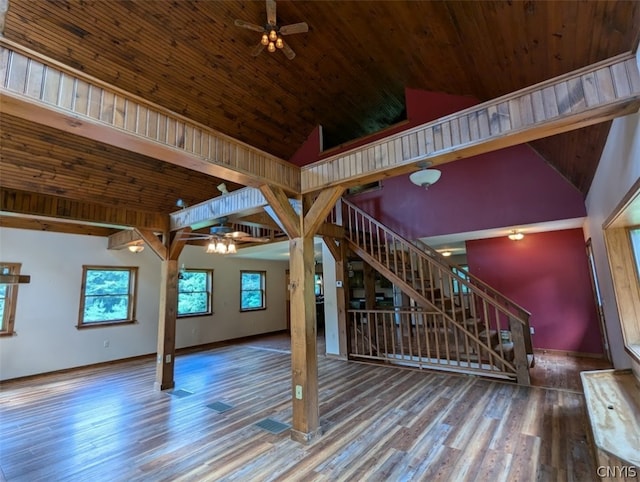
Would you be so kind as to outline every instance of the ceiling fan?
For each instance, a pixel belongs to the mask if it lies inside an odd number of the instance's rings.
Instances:
[[[289,60],[293,59],[296,55],[289,45],[285,43],[281,36],[308,32],[308,26],[306,22],[302,22],[281,26],[277,25],[276,14],[276,0],[266,0],[267,23],[262,26],[257,25],[237,19],[234,22],[236,26],[262,33],[261,39],[257,46],[252,49],[251,56],[258,56],[266,47],[269,52],[274,52],[279,49],[282,50],[285,55]]]
[[[210,234],[212,237],[223,238],[227,238],[237,242],[242,242],[265,243],[270,241],[270,237],[260,237],[252,236],[253,233],[249,233],[253,229],[249,226],[239,226],[227,224],[227,219],[223,217],[220,221],[221,225],[210,227]]]

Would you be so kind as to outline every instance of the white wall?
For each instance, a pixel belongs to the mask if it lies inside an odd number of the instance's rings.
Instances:
[[[613,285],[606,252],[602,225],[615,209],[640,176],[640,113],[614,119],[597,171],[586,199],[586,205],[588,216],[584,227],[586,239],[591,238],[596,268],[603,301],[603,306],[612,358],[615,368],[630,368],[631,362],[625,351],[615,299]]]
[[[0,337],[0,380],[13,378],[152,353],[156,351],[161,269],[161,262],[148,247],[141,254],[132,254],[128,250],[108,251],[106,238],[14,229],[0,228],[0,261],[22,263],[21,273],[31,275],[31,283],[19,286],[15,322],[16,336]],[[187,268],[214,268],[214,315],[205,317],[177,319],[176,346],[180,348],[285,329],[285,272],[289,262],[244,259],[205,254],[202,247],[186,246],[180,260]],[[138,266],[137,324],[77,329],[83,264],[114,266]],[[267,310],[241,313],[239,309],[240,269],[266,270]],[[109,347],[103,347],[108,339]]]

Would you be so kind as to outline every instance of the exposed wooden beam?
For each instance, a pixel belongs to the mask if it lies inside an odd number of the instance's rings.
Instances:
[[[126,230],[122,230],[110,235],[108,238],[108,243],[107,250],[118,250],[126,248],[131,245],[136,244],[142,240],[141,236],[134,230],[128,229]]]
[[[248,215],[233,215],[229,216],[229,222],[243,225],[275,230],[280,230],[280,227],[278,225],[268,213],[264,211]]]
[[[331,223],[324,223],[319,226],[315,234],[325,237],[329,237],[333,238],[340,239],[344,237],[344,228],[335,224]]]
[[[370,182],[416,170],[419,162],[428,160],[437,165],[550,136],[605,121],[637,111],[640,106],[640,76],[635,55],[628,53],[586,67],[402,132],[372,142],[325,159],[302,168],[302,194],[338,185],[347,186]]]
[[[79,201],[50,195],[0,188],[0,214],[7,216],[13,216],[44,220],[63,220],[67,222],[121,229],[136,226],[156,231],[167,231],[169,224],[168,216],[157,213],[153,213],[120,207],[111,207],[84,201]]]
[[[64,233],[107,237],[114,233],[114,229],[106,227],[85,225],[68,222],[55,221],[51,220],[32,219],[13,216],[0,216],[0,226],[7,228],[25,229],[39,231]]]
[[[325,220],[337,201],[345,190],[342,186],[335,186],[330,188],[326,189],[321,192],[313,203],[309,211],[305,214],[304,221],[304,237],[315,235],[319,227]]]
[[[197,230],[214,224],[216,219],[233,215],[245,215],[254,214],[262,211],[267,202],[260,190],[252,187],[237,190],[225,195],[214,198],[170,214],[170,230],[173,231],[189,227],[193,230]]]
[[[301,236],[301,222],[300,218],[291,205],[286,195],[282,189],[264,184],[260,189],[265,198],[280,224],[282,228],[290,238],[297,238]]]
[[[109,144],[147,156],[245,185],[259,186],[267,183],[295,193],[300,191],[300,169],[294,165],[160,107],[61,64],[0,37],[0,110],[20,118]]]
[[[184,228],[175,233],[168,250],[167,254],[166,259],[173,260],[177,260],[179,257],[187,241],[185,235],[191,232],[191,228]]]
[[[179,272],[177,259],[173,260],[162,261],[161,276],[161,286],[158,325],[156,368],[156,375],[154,389],[159,390],[171,389],[175,386],[174,375],[177,308],[178,294],[178,278]]]
[[[134,230],[138,235],[151,249],[161,260],[167,259],[167,248],[154,232],[152,231],[139,228],[134,228]]]
[[[30,275],[24,275],[12,274],[4,275],[0,274],[0,284],[26,284],[30,283]]]
[[[336,262],[340,260],[341,252],[339,244],[331,237],[326,236],[322,236],[323,241],[329,250],[333,257]]]

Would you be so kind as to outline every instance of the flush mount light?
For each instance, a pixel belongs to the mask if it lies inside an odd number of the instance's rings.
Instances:
[[[513,241],[518,241],[523,239],[524,238],[524,234],[516,230],[512,230],[512,231],[508,236],[509,239]]]
[[[448,257],[452,255],[452,252],[447,250],[448,251],[445,251],[441,252],[441,255],[445,257]]]

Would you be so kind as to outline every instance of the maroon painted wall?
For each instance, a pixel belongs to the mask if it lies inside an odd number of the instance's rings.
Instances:
[[[530,324],[536,329],[532,344],[536,348],[598,354],[603,353],[600,332],[585,250],[583,232],[580,228],[526,235],[523,240],[515,242],[505,237],[467,241],[467,260],[470,272],[531,312]]]
[[[587,216],[582,194],[551,167],[534,151],[527,145],[521,145],[438,166],[442,173],[440,180],[426,190],[411,183],[406,175],[384,180],[380,190],[353,196],[349,200],[403,236],[411,240],[422,237],[465,232],[508,226],[515,226],[555,220],[575,218]]]

